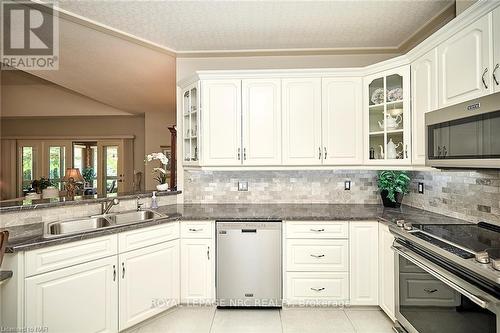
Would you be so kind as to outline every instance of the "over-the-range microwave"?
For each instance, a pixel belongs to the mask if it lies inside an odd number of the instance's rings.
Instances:
[[[426,113],[425,117],[426,133],[426,165],[441,168],[489,168],[500,169],[500,92],[483,97]]]

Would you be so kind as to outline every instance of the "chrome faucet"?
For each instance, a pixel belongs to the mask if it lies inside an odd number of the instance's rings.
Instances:
[[[136,210],[139,211],[141,210],[141,208],[144,204],[145,203],[140,203],[140,201],[141,197],[139,196],[137,196],[136,201]]]
[[[101,203],[101,214],[104,215],[108,213],[113,206],[118,205],[120,201],[119,200],[118,198],[113,198],[112,200],[104,202]]]

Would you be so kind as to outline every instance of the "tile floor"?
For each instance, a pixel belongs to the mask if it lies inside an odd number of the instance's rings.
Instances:
[[[392,333],[392,323],[382,311],[374,308],[327,309],[323,308],[285,308],[281,310],[257,310],[217,309],[213,307],[178,307],[138,325],[126,333],[270,333],[345,333],[349,332],[356,333]]]

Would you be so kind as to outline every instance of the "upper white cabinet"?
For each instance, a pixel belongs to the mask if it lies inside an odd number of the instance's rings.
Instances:
[[[202,155],[205,165],[234,165],[241,164],[242,153],[241,148],[241,80],[225,79],[219,80],[204,80],[201,85],[202,93],[202,119],[203,138],[202,142],[203,148]]]
[[[323,150],[321,142],[321,78],[292,78],[282,80],[283,116],[283,161],[285,165],[316,165],[322,163]]]
[[[374,164],[378,165],[385,164],[409,164],[411,161],[410,104],[410,66],[404,66],[392,70],[365,77],[364,79],[365,93],[365,129],[367,134],[365,137],[365,162],[368,164]]]
[[[438,94],[437,77],[437,49],[435,48],[411,64],[412,109],[412,146],[413,158],[412,163],[415,165],[424,165],[426,155],[425,138],[426,134],[425,119],[425,113],[437,109],[437,98]]]
[[[324,78],[322,81],[322,126],[323,164],[340,165],[351,165],[362,164],[363,158],[362,152],[363,148],[363,144],[362,140],[363,134],[362,125],[362,82],[360,78]]]
[[[495,92],[500,92],[500,7],[497,7],[493,12],[493,42],[494,52],[492,77],[493,79],[493,84]]]
[[[277,165],[281,164],[281,79],[247,79],[242,81],[242,143],[243,141],[242,154],[243,164],[248,165]]]
[[[197,82],[183,89],[182,94],[183,131],[182,135],[184,144],[184,164],[196,164],[199,159],[199,139],[200,117],[199,82]]]
[[[350,223],[349,235],[350,255],[350,300],[352,305],[378,305],[378,276],[379,272],[378,249],[378,221],[355,221]]]
[[[492,71],[491,60],[491,37],[490,26],[492,14],[488,14],[474,22],[445,41],[438,48],[438,53],[439,61],[438,66],[439,74],[438,78],[439,86],[439,95],[438,102],[440,108],[462,102],[485,95],[492,92],[492,84],[491,75]]]

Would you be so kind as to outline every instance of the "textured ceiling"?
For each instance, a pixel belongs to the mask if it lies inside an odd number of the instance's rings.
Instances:
[[[179,52],[206,51],[295,49],[342,48],[393,48],[398,47],[440,12],[455,1],[422,0],[322,1],[115,1],[90,1],[60,1],[58,6],[63,9]]]

